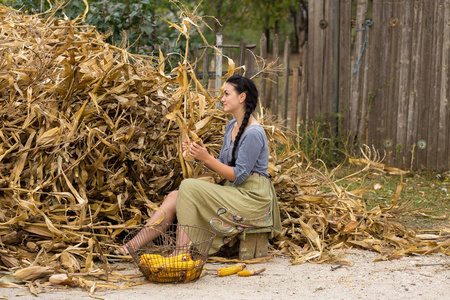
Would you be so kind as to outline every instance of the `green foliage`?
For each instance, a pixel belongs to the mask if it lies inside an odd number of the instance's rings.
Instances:
[[[16,9],[21,10],[29,14],[43,13],[55,7],[57,4],[46,1],[36,0],[6,0],[4,4],[9,5]],[[83,14],[86,6],[82,0],[74,0],[69,3],[64,5],[64,10],[59,11],[59,15],[63,14],[71,18],[73,18],[78,15]]]
[[[215,39],[215,32],[223,32],[224,38],[228,44],[237,44],[242,37],[247,41],[257,42],[262,32],[269,33],[278,33],[282,36],[295,36],[295,31],[292,14],[300,9],[300,3],[306,3],[306,0],[287,0],[281,1],[261,0],[184,0],[180,3],[176,0],[162,0],[158,1],[150,0],[102,0],[98,1],[86,0],[89,5],[89,10],[85,17],[85,23],[94,26],[102,33],[110,32],[108,43],[129,47],[129,52],[143,54],[155,54],[154,51],[161,47],[167,52],[182,52],[185,47],[185,41],[181,40],[177,43],[178,32],[169,26],[165,19],[175,23],[179,22],[180,7],[196,10],[196,14],[205,16],[204,18],[213,30],[204,28],[203,33],[211,45]],[[55,0],[3,0],[7,4],[32,14],[44,12],[56,6]],[[66,0],[63,8],[58,11],[57,16],[65,15],[72,19],[84,14],[87,4],[82,0]],[[203,44],[198,35],[191,35],[190,45]],[[123,39],[123,32],[127,36],[126,43]],[[220,22],[220,27],[216,20]]]
[[[149,0],[131,1],[120,1],[116,2],[103,0],[94,2],[90,6],[90,10],[85,21],[89,24],[96,25],[97,29],[103,32],[110,30],[112,34],[109,38],[108,42],[116,45],[122,43],[122,33],[125,32],[128,40],[127,47],[131,46],[130,51],[136,53],[149,53],[161,43],[161,38],[155,34],[157,22],[156,21],[154,4],[152,5]]]
[[[160,17],[170,18],[172,22],[177,22],[177,14],[178,8],[169,0],[156,1],[146,0],[118,0],[110,1],[104,0],[96,1],[88,0],[89,10],[86,16],[85,22],[90,25],[94,26],[101,32],[110,34],[106,41],[114,45],[121,45],[128,48],[130,52],[141,54],[151,54],[160,47],[164,45],[167,51],[174,52],[178,52],[184,49],[183,41],[175,46],[174,42],[179,34],[174,30],[169,28],[169,24]],[[52,8],[56,8],[57,4],[39,0],[6,0],[6,4],[31,14],[45,12]],[[86,7],[85,3],[81,0],[72,0],[59,10],[56,15],[60,16],[64,15],[72,19],[84,14]],[[123,39],[125,33],[126,40]]]
[[[245,41],[253,40],[257,42],[263,32],[267,33],[269,31],[274,33],[278,33],[282,36],[291,36],[295,34],[294,23],[292,17],[292,13],[300,9],[299,3],[306,0],[286,0],[282,1],[262,0],[225,0],[221,1],[213,0],[203,0],[198,10],[205,15],[213,16],[221,23],[222,27],[216,27],[216,21],[212,18],[208,20],[209,25],[217,31],[222,32],[227,43],[232,43],[237,44],[243,37]],[[213,41],[215,32],[207,32],[206,36]]]
[[[296,0],[277,1],[269,0],[246,0],[250,8],[252,6],[251,14],[249,14],[251,22],[256,22],[262,20],[265,22],[260,22],[264,29],[267,28],[273,28],[278,25],[283,18],[289,17],[290,13],[290,9],[294,10],[298,8],[298,1]]]

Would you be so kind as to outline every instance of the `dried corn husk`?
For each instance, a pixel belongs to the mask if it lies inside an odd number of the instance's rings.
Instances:
[[[214,105],[217,101],[197,79],[192,65],[183,57],[170,74],[165,72],[163,52],[156,58],[132,55],[125,50],[105,43],[105,36],[77,20],[57,19],[26,15],[0,4],[0,171],[0,240],[5,247],[0,250],[0,261],[7,269],[39,264],[46,266],[16,271],[26,280],[47,275],[50,270],[64,269],[70,272],[85,271],[87,276],[105,277],[106,272],[95,273],[99,259],[105,260],[129,229],[136,227],[152,214],[167,193],[177,188],[183,178],[193,177],[219,182],[221,178],[209,175],[199,162],[183,160],[181,148],[182,136],[199,137],[213,156],[219,153],[227,117]],[[258,117],[266,132],[269,143],[270,161],[269,170],[277,192],[282,216],[283,233],[274,240],[274,248],[293,257],[293,263],[334,261],[341,258],[332,251],[355,246],[380,252],[383,259],[410,254],[449,253],[448,232],[442,234],[439,241],[420,241],[414,232],[392,221],[399,211],[401,184],[389,207],[380,206],[368,211],[360,197],[364,187],[351,190],[341,187],[333,171],[315,169],[295,146],[293,133],[284,129],[262,110]],[[365,149],[364,159],[354,160],[365,167],[353,176],[373,170],[401,174],[400,170],[387,167]],[[183,25],[173,24],[184,36],[190,35],[189,27],[199,29],[202,20],[189,12],[183,12]],[[79,277],[80,286],[94,290],[102,284]],[[228,76],[237,70],[229,58]],[[110,273],[108,280],[115,280]]]
[[[52,272],[51,268],[47,267],[37,266],[31,266],[29,267],[23,268],[16,271],[12,274],[15,278],[22,280],[27,281],[33,280],[47,275]]]
[[[65,285],[74,287],[79,285],[79,281],[75,278],[74,277],[70,278],[67,274],[55,274],[51,276],[50,275],[49,282],[55,285]]]

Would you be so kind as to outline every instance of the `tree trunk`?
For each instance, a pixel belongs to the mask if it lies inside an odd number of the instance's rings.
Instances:
[[[308,14],[307,7],[303,0],[299,2],[298,9],[296,10],[291,9],[291,14],[294,20],[293,25],[294,23],[295,35],[295,51],[299,53],[307,40],[308,22]]]
[[[270,29],[268,28],[265,29],[266,42],[266,46],[267,52],[270,52]]]
[[[216,19],[218,20],[214,20],[214,24],[213,28],[214,32],[214,41],[213,45],[215,45],[217,42],[216,38],[217,34],[222,32],[222,29],[220,25],[222,9],[223,5],[223,0],[221,0],[217,2],[217,7],[216,5],[217,10]]]

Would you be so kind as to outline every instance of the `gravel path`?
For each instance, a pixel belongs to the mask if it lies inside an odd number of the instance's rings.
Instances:
[[[332,270],[336,265],[322,264],[315,264],[291,265],[288,258],[278,257],[268,262],[255,265],[248,265],[247,269],[255,269],[265,267],[266,271],[260,275],[249,277],[240,277],[236,275],[224,277],[217,277],[214,271],[208,271],[207,275],[195,282],[184,284],[156,284],[147,282],[142,278],[136,280],[142,284],[126,290],[98,289],[94,295],[104,299],[119,300],[142,299],[246,299],[450,299],[450,257],[442,255],[407,257],[397,260],[381,262],[372,262],[378,257],[376,253],[357,250],[351,250],[345,258],[354,262],[351,266],[343,266]],[[46,299],[93,299],[87,292],[79,288],[70,288],[62,289],[44,285],[39,291],[39,298]],[[37,299],[25,288],[0,288],[0,299]],[[124,274],[134,274],[139,272],[132,263],[120,263],[118,266]],[[209,264],[205,267],[211,270],[224,266],[223,264]]]

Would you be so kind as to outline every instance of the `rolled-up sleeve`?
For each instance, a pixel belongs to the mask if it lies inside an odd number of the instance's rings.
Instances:
[[[248,177],[254,166],[263,148],[264,142],[264,138],[260,132],[256,130],[249,130],[242,137],[237,150],[236,157],[236,164],[233,168],[234,173],[236,178],[232,183],[236,185],[240,184]]]

